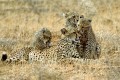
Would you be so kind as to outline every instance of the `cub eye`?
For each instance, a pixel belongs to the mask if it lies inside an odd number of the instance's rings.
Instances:
[[[75,15],[72,17],[75,18]]]
[[[81,14],[80,18],[84,18],[83,14],[82,16]]]
[[[92,22],[92,20],[87,20],[90,22]]]

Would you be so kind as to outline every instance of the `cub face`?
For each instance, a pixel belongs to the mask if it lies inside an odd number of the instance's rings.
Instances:
[[[87,18],[83,18],[79,19],[79,20],[77,24],[78,31],[83,30],[88,30],[91,26],[91,24],[92,20]]]
[[[66,27],[72,26],[70,27],[76,27],[76,23],[78,22],[79,18],[79,14],[75,12],[69,12],[65,14],[64,14],[66,22]]]
[[[34,40],[32,44],[32,45],[35,49],[39,49],[40,50],[44,49],[48,47],[50,47],[50,45],[52,37],[50,30],[47,29],[47,28],[43,28],[41,29],[35,33]]]

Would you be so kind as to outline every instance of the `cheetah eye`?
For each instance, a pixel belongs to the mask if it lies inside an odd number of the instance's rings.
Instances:
[[[87,20],[90,22],[92,22],[92,20]]]
[[[75,18],[75,15],[72,17]]]
[[[84,18],[83,14],[82,16],[81,14],[80,18]]]
[[[85,27],[80,27],[83,28]]]

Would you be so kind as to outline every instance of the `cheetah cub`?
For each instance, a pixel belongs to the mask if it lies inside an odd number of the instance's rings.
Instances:
[[[69,12],[64,14],[65,20],[65,27],[73,27],[73,28],[77,27],[76,23],[78,22],[79,18],[79,14],[75,12]]]
[[[94,34],[91,23],[92,21],[93,20],[89,19],[82,17],[84,18],[79,19],[79,21],[77,25],[77,27],[80,37],[79,36],[80,43],[80,44],[81,45],[77,46],[78,53],[79,52],[81,57],[85,59],[94,59],[99,58],[100,54],[100,47],[97,41],[96,40],[95,34]]]
[[[50,30],[47,29],[47,28],[43,28],[41,29],[35,33],[34,39],[32,43],[32,47],[37,50],[42,50],[46,48],[49,48],[50,46],[52,35],[50,31]]]

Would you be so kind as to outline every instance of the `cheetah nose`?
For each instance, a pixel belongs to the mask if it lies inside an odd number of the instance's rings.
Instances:
[[[92,22],[92,20],[90,19],[87,21]]]

